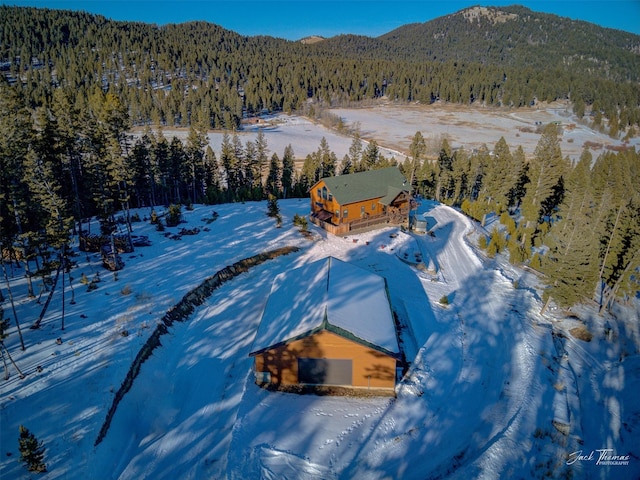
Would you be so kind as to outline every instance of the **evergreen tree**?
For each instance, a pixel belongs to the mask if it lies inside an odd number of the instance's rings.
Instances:
[[[567,307],[590,298],[597,279],[599,263],[597,218],[595,218],[594,205],[591,187],[590,168],[591,156],[586,150],[577,165],[568,174],[566,195],[559,208],[558,216],[559,220],[555,222],[545,240],[550,250],[542,258],[540,267],[547,276],[549,287],[546,293],[554,298],[560,306]]]
[[[300,197],[307,195],[310,188],[314,184],[320,179],[320,162],[316,153],[310,153],[305,158],[297,182],[297,196]]]
[[[247,158],[247,153],[238,135],[234,134],[231,140],[232,144],[232,151],[233,157],[237,166],[235,175],[237,184],[233,194],[237,198],[244,201],[248,190],[247,185],[248,185],[247,174],[249,172]],[[253,142],[246,142],[248,147],[253,148]],[[249,156],[252,156],[252,152],[249,152]]]
[[[45,213],[42,217],[45,223],[43,225],[48,244],[54,248],[59,249],[69,245],[70,240],[70,230],[74,221],[69,213],[69,209],[65,200],[60,194],[61,188],[51,164],[38,157],[36,153],[32,151],[27,154],[25,164],[29,172],[28,183],[31,194],[36,203]]]
[[[0,82],[0,241],[9,251],[14,244],[23,244],[25,252],[30,249],[29,240],[29,232],[38,232],[38,225],[29,225],[28,221],[32,216],[29,211],[30,207],[28,188],[25,181],[27,174],[24,168],[24,159],[33,140],[33,128],[29,110],[24,106],[25,99],[15,90]]]
[[[504,236],[498,229],[495,226],[490,235],[490,240],[487,246],[487,255],[492,258],[497,254],[501,253],[501,252],[506,246],[506,240]]]
[[[363,153],[362,158],[362,163],[366,170],[372,170],[378,168],[380,161],[380,153],[377,142],[375,140],[371,140],[368,144]]]
[[[256,162],[257,166],[255,174],[255,178],[257,179],[257,183],[261,185],[263,172],[267,171],[269,164],[269,160],[268,153],[269,153],[267,140],[265,135],[262,129],[259,129],[257,135],[255,142],[256,152]]]
[[[262,185],[262,170],[261,161],[258,156],[257,142],[247,141],[244,149],[244,153],[241,157],[242,186],[241,190],[242,192],[241,199],[261,200],[263,198]]]
[[[454,205],[459,206],[462,200],[470,196],[470,188],[471,164],[469,158],[463,150],[459,150],[455,152],[451,167],[451,178],[452,182],[451,203]]]
[[[207,203],[212,204],[219,203],[223,201],[219,167],[215,153],[209,144],[207,146],[204,159],[205,165],[205,174],[206,196]]]
[[[417,131],[413,138],[409,148],[410,156],[410,161],[406,165],[404,174],[408,181],[410,186],[415,189],[417,185],[418,172],[421,168],[424,157],[426,153],[426,143],[421,132]]]
[[[272,195],[270,195],[267,202],[268,212],[267,210],[267,215],[274,218],[278,216],[280,213],[280,211],[276,196]]]
[[[166,226],[170,227],[174,227],[178,225],[182,220],[182,208],[180,204],[170,204],[167,210],[167,214],[165,220]]]
[[[277,202],[277,196],[273,195],[269,195],[268,200],[268,210],[267,214],[268,216],[276,219],[276,225],[279,229],[282,225],[282,215],[281,217],[279,206]]]
[[[169,144],[169,154],[166,173],[167,183],[169,194],[170,203],[178,204],[187,200],[188,196],[185,188],[189,181],[185,176],[186,154],[183,143],[178,137],[174,136]]]
[[[235,154],[231,140],[228,134],[224,132],[221,147],[220,162],[223,174],[223,185],[225,185],[228,195],[228,200],[232,201],[235,197],[237,190],[240,186],[239,161]]]
[[[566,168],[565,161],[562,156],[558,138],[558,127],[554,124],[548,124],[545,128],[534,152],[534,156],[529,165],[528,173],[529,179],[522,205],[522,213],[529,227],[537,225],[541,220],[543,212],[543,206],[547,200],[552,199],[556,193],[556,189]]]
[[[452,172],[453,156],[448,142],[446,138],[443,138],[437,162],[436,173],[435,199],[442,202],[449,198],[450,196],[453,184]]]
[[[637,275],[638,269],[640,269],[640,192],[635,192],[634,198],[620,207],[614,223],[608,230],[609,235],[606,252],[602,262],[600,277],[603,283],[600,304],[601,308],[608,308],[614,299],[621,294],[626,297],[634,296],[640,285]]]
[[[281,170],[279,158],[275,152],[271,158],[268,175],[267,176],[266,191],[267,195],[278,197],[281,192]]]
[[[335,154],[331,151],[328,142],[324,136],[321,140],[319,147],[316,153],[317,159],[319,166],[319,171],[316,177],[315,181],[327,177],[334,176],[336,172],[336,166],[337,160]]]
[[[508,192],[508,207],[518,207],[520,204],[526,192],[525,186],[529,182],[528,173],[528,166],[525,159],[525,154],[522,146],[518,146],[512,157],[512,167],[509,169],[508,184],[513,185]]]
[[[438,181],[437,176],[437,164],[426,159],[425,158],[420,168],[416,173],[416,188],[419,193],[427,197],[435,198],[436,194],[436,186]],[[412,167],[411,161],[408,157],[405,161],[406,166],[403,170],[405,177],[409,177],[406,171],[410,171]]]
[[[67,202],[72,208],[73,214],[79,225],[79,230],[83,230],[81,223],[85,215],[87,198],[84,194],[82,157],[83,153],[82,136],[82,127],[80,123],[80,113],[65,90],[58,88],[53,93],[51,112],[55,122],[58,138],[63,172],[67,181],[63,185],[63,195],[67,198]]]
[[[354,173],[355,169],[350,157],[348,154],[345,154],[340,164],[338,174],[341,175],[346,175],[352,173]]]
[[[25,465],[28,470],[32,472],[42,473],[47,471],[47,468],[44,459],[45,448],[43,442],[38,440],[27,428],[21,425],[19,428],[19,443],[20,459]]]
[[[125,133],[129,125],[126,109],[116,96],[110,93],[105,95],[98,91],[91,96],[86,114],[88,123],[87,136],[89,152],[85,159],[92,197],[101,226],[102,234],[111,234],[115,227],[114,215],[118,207],[128,208],[128,189],[127,185],[129,172],[125,164],[125,159],[128,155],[129,146]]]
[[[348,162],[343,162],[342,174],[348,174],[353,173],[357,171],[363,171],[363,168],[361,164],[362,150],[363,150],[362,141],[359,132],[355,132],[352,142],[349,149],[348,156]]]
[[[494,203],[498,206],[498,210],[503,210],[507,208],[508,204],[508,195],[511,189],[515,187],[512,176],[513,164],[513,158],[510,152],[509,147],[504,137],[501,137],[494,147],[493,155],[487,160],[486,167],[482,181],[481,198],[488,203]]]
[[[146,131],[144,135],[135,142],[132,149],[128,164],[131,170],[131,177],[133,194],[135,199],[135,206],[139,208],[145,206],[152,206],[156,204],[155,199],[155,188],[154,176],[152,171],[151,154],[151,131]]]
[[[170,188],[169,184],[171,175],[169,145],[166,138],[161,131],[154,137],[152,137],[151,146],[151,164],[152,184],[158,185],[157,189],[158,193],[154,205],[161,203],[166,205],[170,203]]]
[[[283,196],[285,199],[289,195],[293,195],[293,187],[295,171],[295,157],[293,149],[290,144],[285,147],[282,162],[282,176],[281,180],[282,184]]]
[[[185,149],[186,163],[185,174],[184,176],[190,192],[190,199],[192,203],[198,203],[203,199],[206,187],[205,182],[206,171],[205,162],[205,148],[208,144],[207,133],[206,127],[201,123],[197,124],[191,123]]]
[[[489,153],[486,146],[482,146],[477,154],[470,154],[462,148],[455,154],[467,162],[466,171],[466,185],[458,202],[459,204],[466,199],[472,200],[475,203],[478,199],[480,190],[482,187],[483,178],[487,163],[488,163]]]

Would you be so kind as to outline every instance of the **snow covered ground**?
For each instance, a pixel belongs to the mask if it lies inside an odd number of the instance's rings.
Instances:
[[[279,114],[267,118],[273,122],[273,126],[262,125],[243,125],[241,130],[229,134],[230,136],[237,135],[243,146],[248,142],[255,142],[259,131],[262,131],[267,141],[270,156],[275,152],[281,159],[287,146],[291,144],[296,159],[304,160],[306,156],[317,151],[324,137],[327,142],[331,151],[335,153],[339,163],[348,152],[353,140],[350,136],[336,132],[304,117],[283,114]],[[217,131],[208,132],[208,140],[211,147],[219,158],[224,133]],[[188,135],[188,130],[168,127],[162,130],[165,137],[169,140],[175,136],[185,141]],[[395,157],[399,161],[403,161],[406,155],[380,146],[380,153],[389,158]],[[136,129],[136,135],[140,135],[142,130]]]
[[[48,472],[40,478],[137,479],[299,479],[638,478],[640,474],[640,372],[638,307],[602,319],[585,307],[570,317],[554,309],[542,317],[537,278],[502,261],[483,258],[472,245],[482,229],[453,209],[424,200],[420,208],[435,236],[414,236],[390,227],[350,237],[335,237],[313,228],[311,241],[292,227],[292,215],[309,213],[307,200],[280,200],[284,223],[281,229],[266,214],[266,202],[196,207],[184,213],[187,223],[168,231],[198,227],[201,233],[171,240],[147,222],[134,223],[135,234],[148,234],[153,243],[125,256],[126,267],[115,276],[102,268],[97,255],[80,253],[74,273],[75,304],[69,304],[71,289],[66,289],[65,330],[61,330],[61,296],[56,294],[39,331],[28,328],[43,306],[27,299],[23,271],[13,270],[12,287],[27,349],[21,352],[15,327],[5,343],[27,377],[21,380],[13,369],[9,380],[0,382],[0,479],[32,478],[18,460],[18,426],[24,425],[45,443]],[[386,277],[392,304],[403,325],[399,339],[411,366],[397,387],[397,398],[334,397],[267,392],[253,384],[251,347],[274,276],[329,254]],[[110,405],[134,358],[166,311],[207,277],[241,259],[285,245],[298,245],[302,250],[264,263],[222,284],[189,319],[170,328],[120,404],[103,442],[94,445]],[[420,252],[438,271],[421,270],[401,260],[404,252]],[[567,330],[584,322],[595,338],[588,343],[573,338]],[[92,292],[78,282],[82,272],[91,280],[98,271],[102,280]],[[598,457],[606,448],[609,455],[630,456],[623,466]],[[5,315],[13,320],[9,304],[4,303]],[[214,209],[220,216],[209,224]],[[446,295],[449,306],[439,304]]]
[[[595,158],[608,147],[620,147],[624,142],[585,125],[574,115],[566,103],[558,102],[548,105],[540,104],[535,107],[527,107],[514,109],[438,103],[430,105],[396,105],[390,104],[358,109],[333,109],[332,113],[341,116],[347,127],[358,125],[364,139],[375,139],[382,145],[405,153],[395,157],[403,161],[416,132],[420,131],[432,148],[431,155],[439,150],[442,139],[446,137],[452,149],[462,147],[468,152],[485,145],[491,150],[502,136],[513,151],[521,145],[526,155],[532,155],[541,135],[535,132],[540,125],[556,122],[563,127],[559,138],[562,154],[576,161],[589,141]],[[640,137],[636,136],[627,143],[633,147],[640,147]]]
[[[420,130],[427,143],[429,155],[437,155],[443,139],[447,139],[452,148],[462,148],[470,152],[484,145],[491,150],[503,136],[513,152],[520,145],[528,156],[532,155],[540,138],[537,128],[544,124],[557,121],[563,128],[559,139],[563,154],[576,162],[588,141],[595,158],[608,148],[617,148],[625,143],[620,139],[613,139],[606,134],[582,124],[568,109],[568,105],[559,103],[514,109],[436,103],[432,105],[410,104],[395,105],[391,103],[365,108],[334,108],[331,113],[341,117],[347,127],[359,131],[364,143],[375,139],[383,156],[403,162],[409,152],[410,145],[416,132]],[[340,162],[348,152],[353,138],[337,132],[305,118],[293,115],[279,114],[266,117],[267,122],[259,125],[243,125],[242,129],[236,132],[242,144],[256,140],[258,131],[263,130],[270,154],[275,153],[281,158],[287,145],[292,145],[296,159],[303,160],[308,154],[316,152],[323,137]],[[209,143],[216,154],[220,155],[223,132],[213,131],[208,134]],[[169,139],[175,136],[186,141],[188,129],[167,127],[163,129],[164,136]],[[628,140],[627,145],[636,148],[640,147],[640,135]],[[137,129],[135,135],[141,134],[141,130]]]

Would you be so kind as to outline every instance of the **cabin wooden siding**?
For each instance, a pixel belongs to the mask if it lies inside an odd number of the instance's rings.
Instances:
[[[299,385],[298,359],[346,359],[352,361],[352,381],[350,385],[340,385],[345,386],[384,389],[395,389],[396,365],[396,358],[326,330],[322,330],[308,336],[259,353],[255,355],[255,365],[256,377],[260,378],[260,372],[268,372],[270,376],[270,383],[274,385]]]
[[[382,196],[343,205],[339,204],[333,197],[330,191],[327,187],[324,181],[320,180],[314,187],[310,193],[312,214],[324,210],[332,214],[330,221],[332,224],[339,225],[345,223],[349,223],[356,219],[366,218],[368,216],[373,216],[384,215],[387,207],[379,202]],[[326,192],[326,199],[323,193]],[[346,209],[347,215],[344,214]]]

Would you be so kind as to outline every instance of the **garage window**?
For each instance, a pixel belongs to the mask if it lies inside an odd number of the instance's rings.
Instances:
[[[352,360],[348,359],[330,359],[308,358],[298,358],[298,381],[302,384],[329,385],[352,385]]]

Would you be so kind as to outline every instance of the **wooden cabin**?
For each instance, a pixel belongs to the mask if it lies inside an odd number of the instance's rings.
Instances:
[[[324,178],[318,181],[310,190],[311,211],[310,218],[313,223],[335,234],[344,234],[354,230],[378,224],[401,224],[407,221],[412,202],[409,184],[397,167],[389,167],[382,169]]]
[[[250,355],[254,360],[255,379],[258,385],[290,391],[292,386],[322,387],[331,386],[352,389],[366,389],[393,395],[395,391],[397,363],[401,359],[395,325],[384,278],[361,268],[332,257],[328,257],[280,274],[275,278]]]

